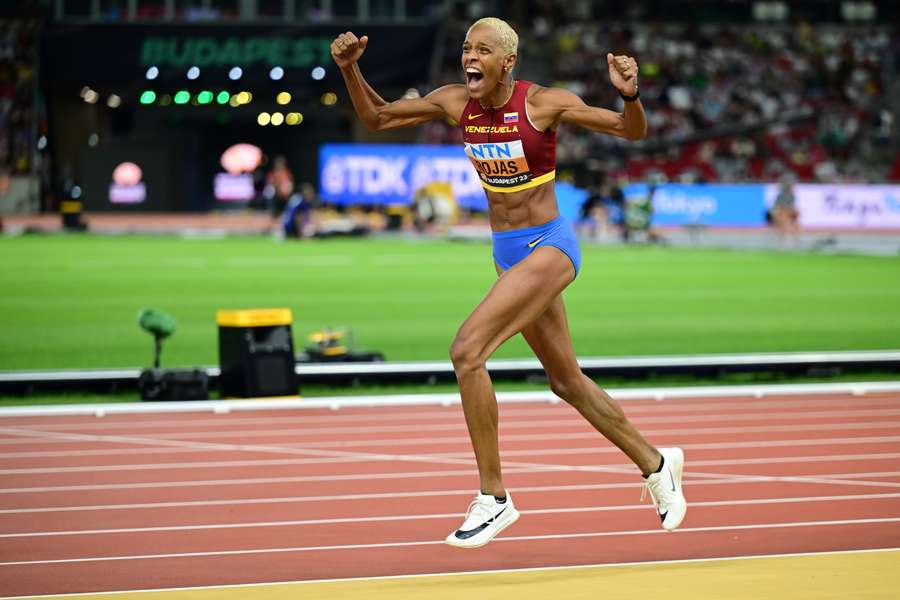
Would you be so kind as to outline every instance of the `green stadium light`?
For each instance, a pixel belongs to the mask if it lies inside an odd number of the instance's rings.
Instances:
[[[202,105],[211,103],[214,97],[212,92],[207,90],[203,90],[198,94],[197,99],[198,103]]]
[[[223,105],[228,104],[231,97],[230,93],[226,91],[220,91],[216,97],[217,103]]]
[[[174,104],[187,104],[190,100],[190,93],[184,90],[180,90],[175,94],[174,99]]]
[[[155,102],[156,98],[156,93],[152,90],[146,90],[141,93],[140,100],[140,104],[151,104]]]

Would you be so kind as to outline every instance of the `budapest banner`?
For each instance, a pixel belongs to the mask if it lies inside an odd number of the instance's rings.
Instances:
[[[44,81],[50,85],[72,84],[83,85],[119,84],[143,80],[147,68],[158,67],[157,84],[184,82],[189,67],[199,68],[200,83],[211,85],[228,83],[231,70],[239,66],[242,82],[257,83],[269,81],[271,68],[282,67],[285,81],[295,89],[315,84],[309,74],[317,66],[326,67],[324,83],[341,84],[341,77],[330,56],[330,44],[334,38],[345,30],[336,25],[280,26],[194,24],[189,27],[174,26],[119,24],[102,25],[52,26],[44,32],[41,70]],[[426,80],[436,37],[435,25],[365,25],[370,44],[360,62],[371,85],[392,84],[411,86]]]

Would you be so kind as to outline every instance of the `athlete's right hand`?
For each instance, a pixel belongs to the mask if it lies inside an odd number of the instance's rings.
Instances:
[[[368,36],[364,36],[357,38],[355,34],[348,31],[338,36],[331,44],[331,54],[338,67],[343,68],[350,66],[358,60],[364,52],[368,42]]]

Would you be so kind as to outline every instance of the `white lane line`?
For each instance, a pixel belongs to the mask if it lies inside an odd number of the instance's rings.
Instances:
[[[455,513],[400,515],[274,521],[189,525],[181,525],[127,528],[46,531],[0,534],[0,538],[19,538],[132,533],[142,533],[205,530],[324,525],[333,524],[383,522],[414,520],[430,520],[459,518],[460,512]],[[815,502],[840,502],[900,498],[900,493],[886,493],[827,496],[818,496],[690,502],[691,507],[748,506]],[[617,505],[520,510],[521,514],[534,515],[643,510],[653,507],[648,503],[641,504]]]
[[[458,393],[321,397],[309,398],[258,398],[235,400],[186,401],[171,403],[124,403],[0,408],[0,417],[18,418],[22,417],[76,415],[101,416],[118,414],[181,413],[280,410],[302,409],[311,410],[374,407],[448,406],[461,403]],[[890,394],[900,391],[900,382],[850,382],[834,384],[802,384],[744,385],[626,389],[606,389],[616,401],[647,400],[667,401],[686,398],[693,400],[705,399],[726,403],[735,398],[821,396],[859,397],[868,394]],[[561,399],[545,389],[513,392],[497,392],[497,399],[500,404],[561,403]]]
[[[9,493],[114,489],[138,489],[152,487],[170,487],[183,486],[187,484],[200,485],[200,482],[155,482],[149,483],[115,484],[103,484],[79,486],[52,486],[0,489],[0,493]],[[459,459],[437,458],[426,455],[376,455],[369,453],[355,453],[328,451],[317,449],[292,449],[286,453],[324,455],[331,456],[378,457],[383,458],[388,456],[395,460],[444,464],[471,465],[471,459]],[[629,473],[634,469],[630,466],[578,466],[515,462],[507,461],[507,467],[522,467],[526,469],[511,472],[562,471],[614,472]],[[207,443],[118,436],[106,436],[121,441],[143,443],[154,442],[162,445],[204,447],[211,445]],[[266,478],[265,482],[272,482],[273,479],[301,481],[332,481],[360,479],[365,477],[377,478],[373,475],[348,474],[346,475],[293,477],[287,478]],[[96,438],[92,435],[33,432],[37,435],[60,436],[68,438]],[[383,478],[406,478],[421,477],[421,475],[406,473],[382,474],[377,475]],[[281,447],[247,446],[254,451],[268,451],[282,452]],[[704,477],[727,478],[728,475],[712,473],[701,473],[694,471],[690,475]],[[881,487],[892,487],[891,483],[870,484]],[[444,476],[461,472],[448,471],[440,473]],[[820,484],[820,480],[810,477],[807,481]],[[217,480],[231,483],[248,480]],[[211,485],[205,481],[202,485]],[[257,478],[256,482],[264,482]],[[436,472],[427,472],[432,475]]]
[[[137,489],[150,489],[196,487],[211,487],[231,485],[251,485],[345,481],[407,479],[434,479],[446,477],[472,477],[472,468],[461,470],[398,472],[376,473],[358,473],[338,475],[322,475],[204,480],[171,481],[136,483],[95,484],[7,488],[0,489],[0,494],[39,493]],[[858,474],[853,472],[826,477],[819,475],[792,476],[742,475],[697,472],[689,470],[688,476],[727,480],[736,479],[744,482],[759,481],[777,481],[842,484],[842,479],[855,478]],[[557,473],[561,472],[622,474],[626,469],[586,466],[552,465],[536,465],[532,467],[515,467],[515,463],[505,463],[511,467],[504,471],[509,474]],[[845,484],[878,487],[900,487],[900,483],[863,481],[855,480]],[[872,477],[889,477],[900,476],[898,471],[868,473]],[[640,482],[622,483],[621,487],[636,487]],[[629,466],[626,473],[635,475],[634,466]]]
[[[129,436],[103,436],[79,434],[57,434],[50,432],[31,432],[31,435],[42,438],[40,443],[52,443],[73,442],[137,444],[196,449],[265,451],[288,454],[303,454],[303,450],[294,449],[314,447],[319,449],[336,448],[392,446],[419,446],[460,443],[466,446],[470,443],[468,436],[387,439],[355,438],[351,440],[313,441],[267,445],[201,442]],[[853,431],[873,429],[900,429],[900,421],[879,420],[870,422],[752,426],[643,430],[644,437],[664,437],[761,433],[791,433],[814,431]],[[602,439],[596,431],[542,434],[502,434],[502,442],[527,442],[582,439]],[[62,436],[66,439],[52,439]]]
[[[880,453],[876,454],[865,454],[797,457],[793,456],[749,459],[735,459],[696,461],[691,461],[691,467],[714,466],[729,466],[751,464],[769,464],[815,462],[825,462],[886,460],[900,458],[900,453]],[[472,458],[449,459],[427,455],[401,455],[339,452],[331,451],[307,450],[308,453],[338,457],[355,462],[390,462],[407,461],[421,463],[472,465]],[[583,471],[631,474],[634,470],[633,465],[626,464],[592,465],[567,465],[514,461],[507,461],[506,466],[539,470],[566,471]],[[691,475],[706,477],[724,477],[719,474],[698,473],[692,470]],[[134,465],[126,471],[140,470],[145,465]],[[268,461],[259,461],[261,465]],[[116,471],[124,470],[118,467]]]
[[[119,448],[115,449],[0,453],[0,460],[7,460],[39,458],[139,455],[232,452],[245,452],[245,446],[228,446],[218,445],[214,447]],[[854,437],[789,439],[685,444],[678,446],[686,450],[707,450],[794,446],[864,445],[868,444],[900,442],[900,436],[860,436]],[[617,448],[606,446],[593,446],[574,448],[554,448],[527,450],[504,450],[504,456],[540,454],[580,454],[585,452],[614,453],[621,452]],[[430,453],[431,456],[449,458],[471,456],[471,450],[457,452]],[[277,447],[279,452],[283,450],[292,451],[292,446],[264,446],[269,451]],[[175,465],[192,463],[173,463],[158,463]],[[452,438],[467,442],[468,438]],[[255,449],[264,448],[259,446],[250,446]]]
[[[428,471],[387,473],[364,473],[344,475],[330,475],[283,477],[269,477],[240,479],[172,481],[123,484],[109,484],[54,486],[0,489],[0,494],[56,492],[137,489],[149,489],[230,485],[252,485],[290,483],[304,483],[320,481],[345,481],[428,478],[462,476],[471,477],[473,473],[472,468],[462,470]],[[538,469],[515,469],[506,471],[512,473],[533,472]]]
[[[115,504],[2,509],[0,514],[39,513],[54,512],[122,510],[195,507],[202,506],[220,506],[320,502],[340,502],[402,498],[409,498],[410,492],[373,493],[253,498],[218,500],[208,500],[123,504]],[[531,493],[605,490],[637,487],[634,482],[613,484],[591,484],[515,487],[509,487],[510,491],[518,494]],[[416,490],[415,497],[473,496],[472,488],[451,490]],[[685,482],[686,485],[709,485],[733,483],[744,483],[743,479],[737,479],[716,481],[710,480]]]
[[[11,566],[97,562],[176,558],[184,558],[300,552],[333,551],[366,549],[413,547],[444,544],[444,540],[420,540],[421,541],[321,546],[307,546],[280,548],[267,548],[239,550],[131,555],[97,556],[80,558],[0,562],[0,567]],[[879,524],[900,522],[900,517],[815,521],[745,525],[729,525],[679,529],[674,532],[667,532],[662,529],[591,532],[502,537],[496,538],[493,542],[536,541],[540,540],[653,535],[664,533],[684,534],[705,532],[818,527]]]
[[[115,504],[55,506],[48,507],[0,509],[0,514],[17,514],[92,511],[127,510],[198,507],[203,506],[234,506],[268,504],[366,501],[383,499],[408,498],[411,494],[405,492],[392,492],[248,498]],[[559,493],[574,491],[594,491],[620,489],[636,489],[637,485],[633,482],[616,483],[554,485],[548,486],[509,486],[510,491],[517,494],[554,492]],[[787,482],[761,477],[750,480],[744,477],[733,477],[726,479],[687,480],[684,485],[689,487],[702,486],[739,484],[794,483],[806,485],[810,482],[803,479]],[[818,479],[831,483],[864,487],[868,484],[876,484],[880,482],[855,481],[851,478],[860,475],[867,477],[885,476],[884,472],[873,473],[829,474],[819,475]],[[441,490],[416,490],[415,497],[473,496],[472,488]],[[900,472],[886,472],[887,476],[900,476]]]
[[[383,413],[353,414],[340,413],[336,414],[271,417],[242,417],[209,413],[193,419],[166,419],[119,421],[94,420],[69,423],[30,423],[22,427],[37,427],[49,431],[64,431],[69,430],[84,431],[127,428],[141,429],[157,427],[168,428],[215,428],[238,425],[303,424],[345,422],[368,422],[395,421],[400,417],[404,422],[442,420],[461,422],[462,416],[460,407],[455,406],[448,410],[429,412],[405,412],[401,416],[394,412]],[[810,398],[809,400],[787,399],[779,401],[765,400],[751,400],[747,403],[732,399],[726,404],[716,401],[700,399],[696,402],[678,399],[662,403],[648,400],[646,404],[626,403],[623,407],[628,415],[639,413],[685,413],[718,411],[723,414],[748,409],[800,409],[811,406],[820,409],[833,406],[847,408],[847,398]],[[503,421],[539,417],[571,415],[573,409],[562,403],[551,404],[544,407],[502,405]],[[877,398],[853,399],[853,406],[857,408],[861,404],[897,405],[899,398]]]
[[[871,422],[848,422],[824,424],[811,424],[723,427],[710,427],[686,429],[653,429],[641,430],[646,438],[663,437],[670,439],[680,436],[695,436],[733,434],[768,433],[785,433],[792,434],[800,432],[825,431],[852,431],[876,429],[900,430],[900,421],[882,421]],[[448,437],[431,436],[399,439],[369,439],[326,441],[311,441],[300,443],[279,444],[284,447],[300,446],[304,447],[329,448],[371,447],[386,446],[421,446],[454,443],[471,444],[468,436]],[[599,440],[599,433],[591,431],[582,433],[576,432],[541,434],[501,434],[501,442],[529,442],[584,439]]]
[[[312,465],[341,463],[346,464],[365,462],[390,462],[405,461],[442,463],[449,459],[457,459],[452,464],[472,464],[471,452],[459,452],[422,455],[356,453],[315,458],[188,462],[182,463],[156,463],[109,465],[89,465],[73,467],[49,467],[10,469],[0,469],[0,475],[25,475],[132,471],[206,469]],[[706,466],[793,463],[893,459],[900,458],[900,453],[883,453],[818,455],[802,455],[740,459],[690,460],[691,467]],[[581,456],[619,452],[617,448],[586,448],[536,450],[530,451],[503,451],[504,457],[517,456],[530,456],[534,457],[574,455]],[[596,465],[611,468],[633,470],[628,464]],[[689,445],[680,446],[687,450]]]
[[[456,423],[435,424],[317,427],[299,427],[287,429],[271,429],[255,430],[251,429],[195,432],[159,433],[151,435],[156,440],[177,440],[185,438],[196,440],[226,438],[329,435],[349,434],[355,437],[366,434],[379,433],[417,433],[459,430],[464,424],[460,421]],[[883,417],[900,416],[900,409],[846,410],[822,411],[719,414],[677,416],[665,415],[630,419],[634,425],[692,423],[704,423],[766,420],[770,422],[838,418]],[[0,439],[0,444],[9,445],[33,443],[32,437],[46,438],[47,443],[53,439],[63,442],[82,439],[101,441],[114,436],[71,434],[41,430],[33,427],[0,427],[0,433],[17,437],[9,439]],[[577,415],[570,418],[502,422],[504,430],[536,428],[544,429],[585,425],[584,419]]]

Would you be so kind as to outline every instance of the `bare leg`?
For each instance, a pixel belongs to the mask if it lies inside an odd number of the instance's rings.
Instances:
[[[459,384],[463,407],[478,467],[482,493],[503,497],[505,490],[502,480],[498,444],[498,415],[496,398],[485,364],[489,356],[504,342],[546,311],[549,305],[574,278],[574,269],[569,259],[558,248],[540,247],[527,258],[501,275],[486,296],[462,325],[450,349],[451,358]]]
[[[619,405],[592,380],[582,373],[577,362],[569,330],[562,296],[557,296],[544,313],[524,329],[522,333],[547,372],[553,392],[577,409],[597,430],[625,453],[638,467],[645,476],[659,468],[661,457],[656,448],[649,444],[628,420]]]

